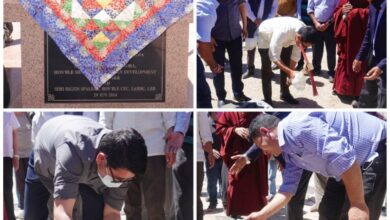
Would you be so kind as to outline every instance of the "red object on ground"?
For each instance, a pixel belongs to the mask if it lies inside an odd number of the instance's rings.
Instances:
[[[309,74],[313,92],[313,96],[317,96],[318,94],[318,93],[315,82],[314,77],[314,75],[313,70],[310,70]],[[309,59],[308,59],[305,51],[302,45],[300,45],[301,52],[303,56],[306,63],[309,63]]]

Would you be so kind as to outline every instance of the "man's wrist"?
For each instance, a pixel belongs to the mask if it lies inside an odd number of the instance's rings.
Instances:
[[[15,155],[14,153],[13,158],[15,158],[19,159],[20,157],[20,155],[16,154]]]

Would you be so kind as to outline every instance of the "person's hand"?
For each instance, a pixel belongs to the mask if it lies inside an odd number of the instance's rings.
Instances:
[[[356,58],[353,62],[352,69],[354,72],[360,72],[361,70],[362,61],[356,60]]]
[[[221,157],[220,153],[216,150],[214,148],[213,150],[213,155],[215,159],[220,159]]]
[[[173,127],[172,127],[168,129],[166,134],[165,137],[166,142],[165,147],[165,154],[167,166],[169,169],[175,163],[176,159],[176,150],[174,153],[172,147],[170,146],[169,141],[172,137],[174,132],[173,131]]]
[[[13,157],[12,159],[12,163],[15,171],[17,171],[19,168],[19,157]]]
[[[353,6],[348,2],[342,6],[342,13],[344,14],[348,13],[352,10]]]
[[[292,84],[292,80],[293,80],[296,74],[296,71],[291,71],[288,76],[287,79],[286,83],[288,87],[289,86]]]
[[[247,128],[241,127],[237,127],[239,128],[235,128],[234,131],[237,135],[244,139],[248,140],[249,138],[249,130]]]
[[[363,204],[359,205],[351,205],[351,206],[348,212],[348,220],[369,220],[369,211],[367,206],[365,205],[367,204]]]
[[[184,136],[182,133],[178,132],[171,132],[166,138],[166,150],[167,152],[171,152],[176,153],[178,149],[180,149],[182,146],[184,142]]]
[[[210,70],[213,72],[211,73],[218,74],[223,72],[223,66],[220,65],[216,63],[215,65],[211,66],[210,65]]]
[[[318,22],[314,22],[314,25],[317,30],[322,32],[322,24]]]
[[[247,156],[243,154],[238,154],[240,155],[235,155],[230,158],[233,160],[235,160],[234,164],[232,166],[228,171],[234,175],[238,175],[243,168],[249,163],[247,162],[251,163],[250,162],[247,157]]]
[[[242,35],[244,41],[248,36],[248,32],[246,27],[242,29]]]
[[[210,166],[209,167],[209,168],[213,168],[215,164],[215,158],[213,154],[213,152],[208,152],[208,161]]]
[[[305,72],[304,70],[304,74],[306,74],[306,75],[310,73],[310,71],[314,70],[314,68],[312,64],[310,63],[305,63],[304,68]]]
[[[259,212],[252,212],[250,215],[243,219],[246,220],[265,220],[266,218],[260,215]]]
[[[256,18],[255,23],[257,27],[261,24],[262,20],[260,18]]]
[[[327,22],[321,25],[323,26],[320,28],[322,28],[322,32],[323,32],[329,27],[330,23],[329,21]]]
[[[374,67],[368,71],[365,77],[363,78],[366,80],[375,80],[384,72],[378,67],[376,66]]]
[[[176,161],[176,153],[170,152],[171,153],[166,152],[165,154],[166,160],[166,164],[168,168],[171,168]]]

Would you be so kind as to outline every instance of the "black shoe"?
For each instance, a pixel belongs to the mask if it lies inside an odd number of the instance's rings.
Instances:
[[[234,99],[239,102],[246,102],[250,100],[251,100],[251,99],[243,94],[236,96],[234,96]]]
[[[299,104],[299,101],[292,96],[291,94],[286,94],[288,95],[282,95],[280,96],[281,100],[282,100],[290,104]]]
[[[214,211],[216,209],[217,205],[216,203],[210,203],[207,209],[207,211]]]
[[[273,107],[273,103],[272,100],[268,99],[264,99],[264,103],[265,102],[271,106],[272,107]]]
[[[254,74],[254,69],[248,69],[247,72],[246,72],[242,75],[242,79],[246,79],[253,76]]]
[[[226,103],[226,100],[218,100],[218,108],[222,108]]]

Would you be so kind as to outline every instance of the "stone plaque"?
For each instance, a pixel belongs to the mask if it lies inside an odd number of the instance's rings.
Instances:
[[[127,65],[123,67],[120,71],[99,89],[95,90],[94,88],[83,74],[65,57],[51,38],[45,34],[45,102],[49,103],[66,102],[165,102],[165,96],[165,33],[146,47],[139,53],[131,59]]]

